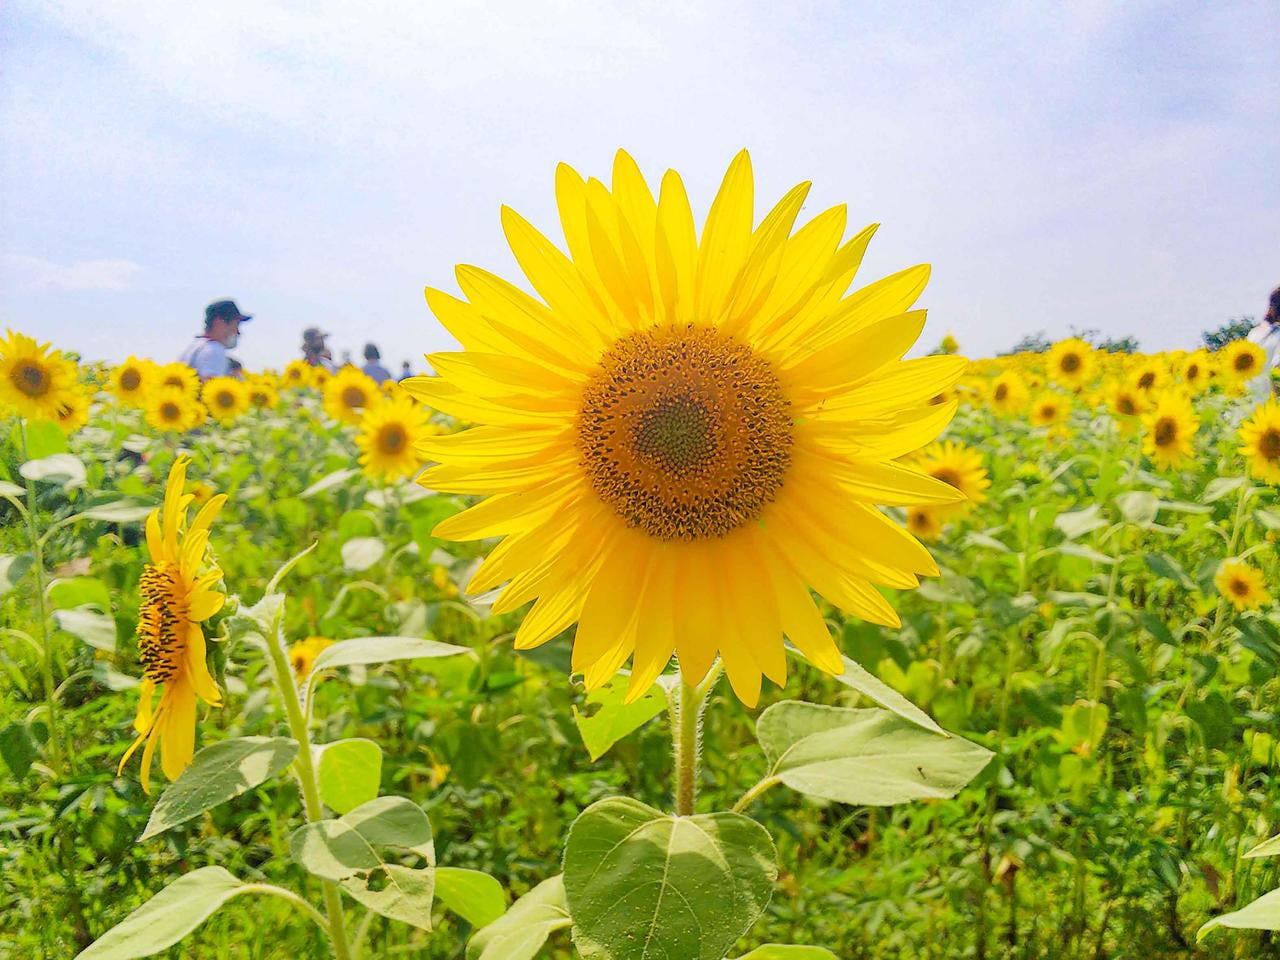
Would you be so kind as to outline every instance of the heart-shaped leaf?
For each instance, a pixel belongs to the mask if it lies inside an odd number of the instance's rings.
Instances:
[[[325,805],[343,815],[378,796],[383,754],[375,741],[361,738],[338,740],[315,748],[321,797]]]
[[[661,687],[655,684],[636,701],[629,704],[625,703],[630,677],[623,673],[603,686],[587,695],[586,702],[581,710],[575,705],[573,711],[575,721],[592,761],[599,759],[617,742],[642,726],[667,708],[668,700]]]
[[[553,931],[571,926],[566,900],[563,877],[558,874],[544,881],[514,903],[506,913],[476,933],[467,944],[466,960],[533,960]]]
[[[482,928],[496,921],[506,911],[506,898],[502,886],[495,878],[481,871],[451,867],[436,867],[435,896],[447,907],[464,918],[476,928]]]
[[[290,844],[293,859],[314,875],[338,882],[354,899],[378,913],[425,930],[431,930],[431,908],[434,892],[434,849],[430,822],[420,807],[404,797],[387,796],[363,804],[342,817],[308,824],[293,833]],[[396,860],[411,854],[425,861],[425,866],[406,866]]]
[[[734,812],[674,818],[630,798],[612,798],[590,805],[570,827],[564,854],[564,881],[576,948],[586,960],[653,960],[662,956],[684,960],[722,960],[737,940],[750,929],[768,904],[777,875],[775,846],[767,831],[757,822]]]

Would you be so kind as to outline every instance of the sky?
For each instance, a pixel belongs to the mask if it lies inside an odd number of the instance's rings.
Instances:
[[[1145,350],[1195,346],[1200,331],[1241,315],[1263,313],[1268,292],[1280,282],[1280,4],[1270,2],[882,3],[788,2],[338,2],[323,0],[175,4],[156,0],[7,0],[0,9],[0,322],[92,359],[174,358],[200,329],[206,302],[228,296],[253,315],[236,353],[252,370],[296,357],[304,326],[329,330],[335,357],[375,340],[389,366],[455,345],[425,307],[424,285],[455,291],[454,264],[477,264],[523,284],[500,231],[499,206],[508,203],[558,240],[552,181],[559,161],[607,180],[615,149],[628,149],[654,185],[668,166],[681,171],[700,216],[734,153],[747,146],[754,162],[758,216],[797,181],[814,181],[803,218],[846,202],[851,227],[882,223],[858,279],[865,282],[920,261],[933,264],[924,347],[952,331],[970,356],[989,355],[1040,329],[1055,339],[1078,327],[1137,337]]]

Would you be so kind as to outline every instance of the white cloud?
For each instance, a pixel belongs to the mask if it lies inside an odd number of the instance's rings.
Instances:
[[[85,260],[62,264],[36,257],[11,254],[0,255],[0,276],[5,277],[5,283],[15,289],[33,291],[52,290],[56,291],[117,293],[130,290],[144,269],[138,264],[126,259],[107,259]]]

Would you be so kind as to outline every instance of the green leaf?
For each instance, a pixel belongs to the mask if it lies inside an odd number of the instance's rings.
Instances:
[[[125,960],[151,955],[167,948],[181,940],[232,898],[246,891],[247,886],[220,866],[206,866],[180,877],[77,955],[77,960]]]
[[[68,453],[57,453],[39,459],[29,460],[20,466],[19,471],[24,478],[38,482],[49,482],[61,484],[65,489],[82,485],[86,478],[86,469],[84,463],[77,457]]]
[[[993,753],[962,738],[940,736],[885,710],[829,707],[797,701],[783,701],[764,710],[757,723],[757,735],[771,765],[770,775],[798,792],[831,800],[860,805],[891,805],[917,799],[951,797],[983,770]]]
[[[838,960],[835,954],[825,948],[813,946],[765,944],[736,960]]]
[[[1173,581],[1185,589],[1193,591],[1196,587],[1195,583],[1178,562],[1166,553],[1146,553],[1144,557],[1145,562],[1149,569],[1160,576]]]
[[[466,960],[533,960],[553,931],[571,926],[565,894],[563,875],[557,875],[544,881],[515,902],[505,914],[476,933],[466,947]]]
[[[833,679],[863,694],[874,702],[916,725],[943,736],[949,736],[930,716],[897,691],[849,657],[843,657],[845,668],[844,672]]]
[[[1101,507],[1097,504],[1093,504],[1083,510],[1060,513],[1054,521],[1054,525],[1069,540],[1077,539],[1092,531],[1106,526],[1107,522],[1101,514]]]
[[[144,521],[156,506],[123,499],[114,502],[88,508],[76,515],[76,519],[90,519],[114,523],[135,523]]]
[[[668,702],[665,692],[656,683],[634,703],[624,703],[630,679],[629,675],[621,674],[588,695],[582,711],[575,704],[572,708],[575,721],[592,761],[598,760],[616,743],[665,710]]]
[[[16,781],[20,781],[25,777],[37,755],[36,747],[26,724],[14,722],[0,730],[0,755]]]
[[[1256,845],[1243,855],[1246,858],[1257,858],[1271,856],[1280,855],[1280,835],[1276,835]]]
[[[1160,500],[1153,492],[1143,491],[1129,491],[1116,496],[1115,501],[1124,519],[1139,526],[1146,526],[1154,522],[1158,513],[1160,505]]]
[[[1094,563],[1109,564],[1116,562],[1115,558],[1104,554],[1087,546],[1073,543],[1063,543],[1056,548],[1057,552],[1064,555],[1081,558]]]
[[[358,537],[346,541],[341,548],[341,554],[345,570],[356,572],[365,570],[377,563],[385,553],[386,547],[384,541],[376,537]]]
[[[452,867],[436,867],[435,895],[445,906],[465,919],[475,928],[481,928],[493,923],[504,914],[506,907],[506,897],[502,886],[495,878],[481,871]]]
[[[110,611],[111,607],[110,593],[106,583],[96,578],[84,576],[53,580],[46,589],[46,595],[54,609],[64,609],[88,605],[105,612]]]
[[[315,748],[321,798],[326,805],[340,814],[344,814],[377,797],[380,783],[383,752],[373,740],[360,738],[335,741]]]
[[[382,915],[430,931],[434,885],[434,849],[430,822],[422,809],[405,797],[387,796],[365,803],[340,818],[306,824],[293,833],[290,844],[292,858],[315,876],[336,881],[358,902]],[[408,853],[426,861],[425,867],[407,867],[384,856],[384,848],[392,848],[402,857]]]
[[[57,424],[48,419],[26,423],[26,456],[31,460],[46,458],[54,454],[66,453],[69,449],[69,444],[66,436]]]
[[[345,666],[379,663],[411,659],[448,657],[471,653],[470,648],[448,644],[433,640],[408,637],[381,636],[349,639],[335,643],[320,653],[313,666],[313,674],[322,670]]]
[[[338,486],[344,483],[359,472],[357,468],[344,468],[329,474],[313,483],[299,494],[300,499],[307,499],[317,494]]]
[[[25,488],[8,481],[0,480],[0,497],[8,497],[21,498],[25,493]]]
[[[117,635],[115,619],[109,615],[101,612],[88,605],[84,605],[70,609],[55,610],[53,614],[55,621],[60,629],[77,637],[92,647],[112,653],[115,649]]]
[[[188,768],[163,791],[139,840],[144,841],[248,791],[283,771],[296,757],[299,747],[292,738],[254,736],[221,741],[199,751]]]
[[[15,588],[25,574],[31,567],[33,563],[33,555],[28,553],[14,554],[0,555],[0,597]]]
[[[1222,927],[1237,929],[1280,930],[1280,887],[1261,896],[1239,910],[1211,919],[1200,928],[1197,934],[1197,941],[1202,939],[1215,928]]]
[[[1209,504],[1217,501],[1240,488],[1246,481],[1245,476],[1231,476],[1227,477],[1216,477],[1207,484],[1199,499],[1204,503]]]
[[[575,946],[585,960],[651,960],[668,957],[683,960],[722,960],[736,941],[755,923],[768,904],[777,875],[776,852],[770,834],[757,822],[734,812],[674,818],[630,798],[610,798],[591,805],[573,823],[567,837],[564,856],[564,881]]]

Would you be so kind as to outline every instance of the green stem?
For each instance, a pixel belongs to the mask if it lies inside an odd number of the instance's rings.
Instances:
[[[702,712],[710,692],[718,679],[722,668],[716,663],[701,683],[695,687],[687,683],[682,672],[678,676],[678,700],[673,712],[673,734],[676,770],[675,813],[679,816],[691,816],[695,811],[702,718]]]
[[[283,699],[291,731],[300,748],[295,764],[295,770],[300,786],[307,820],[312,823],[323,819],[323,811],[307,721],[303,711],[296,682],[290,665],[282,631],[283,604],[274,619],[266,645],[271,659],[277,685]],[[332,880],[321,880],[328,922],[327,930],[337,960],[350,960],[350,950],[339,888]]]

